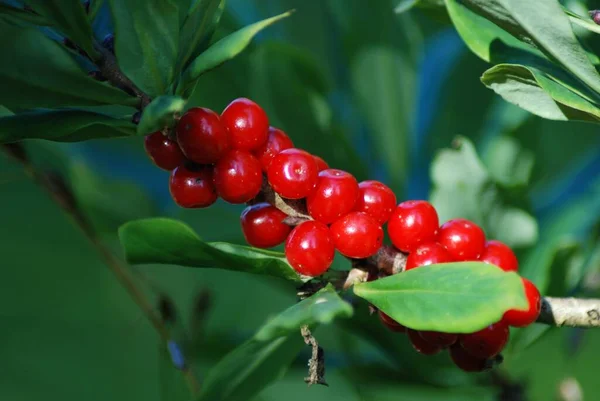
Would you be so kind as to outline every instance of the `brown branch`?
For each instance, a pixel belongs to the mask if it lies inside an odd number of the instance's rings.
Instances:
[[[324,352],[311,332],[307,325],[301,327],[301,333],[306,344],[312,347],[312,353],[308,365],[308,375],[304,380],[308,385],[317,384],[328,386],[325,380],[325,371]]]

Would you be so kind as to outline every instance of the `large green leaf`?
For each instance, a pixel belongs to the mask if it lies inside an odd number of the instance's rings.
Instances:
[[[41,30],[14,26],[0,18],[0,46],[3,50],[3,58],[11,61],[0,63],[0,103],[12,109],[43,107],[77,106],[81,105],[92,106],[107,104],[137,105],[138,100],[107,83],[102,83],[87,76],[66,48],[48,37]]]
[[[194,59],[204,51],[208,46],[220,19],[226,4],[226,0],[197,0],[193,4],[186,17],[180,32],[180,46],[178,58],[178,62],[179,70],[188,66],[190,60]]]
[[[128,262],[132,264],[147,264],[151,263],[172,264],[194,267],[218,268],[236,271],[273,276],[297,282],[304,281],[309,278],[299,276],[287,262],[283,254],[277,252],[264,250],[233,244],[218,242],[207,243],[198,237],[190,227],[183,223],[175,220],[164,218],[152,218],[127,223],[119,229],[119,234]]]
[[[6,17],[10,20],[21,21],[27,22],[32,24],[40,26],[51,25],[51,23],[42,16],[38,14],[29,12],[24,10],[4,3],[0,3],[0,16]]]
[[[300,327],[306,325],[313,327],[320,324],[326,324],[339,317],[347,318],[352,316],[352,306],[341,299],[331,287],[327,287],[310,297],[289,308],[269,321],[258,331],[254,337],[227,355],[210,370],[203,385],[202,391],[198,401],[220,400],[225,401],[237,401],[253,399],[256,394],[273,381],[281,378],[302,347],[303,343],[300,333]]]
[[[480,262],[464,262],[425,266],[371,282],[354,285],[355,294],[365,299],[403,325],[416,330],[431,330],[452,333],[471,333],[500,320],[508,309],[525,309],[527,304],[521,280],[517,274],[512,272],[508,273],[494,266]]]
[[[84,110],[40,110],[21,113],[15,115],[0,118],[0,142],[13,142],[31,138],[43,139],[62,142],[72,142],[98,138],[105,138],[129,136],[135,135],[135,125],[131,123],[130,119],[120,119],[106,115]]]
[[[67,37],[73,41],[93,58],[97,56],[97,52],[94,48],[93,43],[93,38],[91,26],[87,17],[83,6],[80,0],[28,0],[26,3],[47,20],[52,22],[53,26],[59,30]]]
[[[165,94],[175,75],[175,66],[178,52],[179,24],[179,9],[171,0],[130,0],[125,2],[120,0],[110,0],[111,10],[115,28],[115,49],[120,68],[139,88],[147,93],[152,97]]]
[[[233,58],[244,50],[250,43],[254,36],[267,27],[291,15],[293,11],[291,11],[269,18],[247,26],[231,34],[215,43],[195,59],[184,72],[177,87],[177,93],[189,96],[193,90],[197,79],[204,73],[215,68]]]
[[[509,188],[522,188],[528,185],[535,160],[534,152],[522,147],[514,138],[506,136],[499,136],[492,139],[483,155],[483,159],[489,172],[496,181]],[[521,110],[513,108],[512,111],[518,112]]]
[[[178,96],[165,95],[155,98],[144,110],[140,121],[137,128],[138,134],[143,135],[158,131],[164,128],[172,125],[175,120],[176,115],[181,114],[186,104],[186,100]]]

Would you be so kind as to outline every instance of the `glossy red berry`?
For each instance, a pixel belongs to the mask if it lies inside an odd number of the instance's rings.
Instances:
[[[226,128],[222,123],[218,114],[211,110],[206,108],[192,108],[185,113],[179,121],[176,128],[177,140],[185,156],[192,161],[201,164],[212,164],[217,162],[231,148],[230,135]]]
[[[274,191],[285,198],[292,199],[300,199],[306,197],[315,189],[318,176],[318,172],[316,163],[312,155],[305,151],[295,148],[291,148],[282,151],[274,157],[267,170],[267,174],[268,180]]]
[[[486,263],[495,265],[506,271],[518,271],[518,260],[512,249],[502,242],[495,240],[491,240],[486,242],[484,250],[479,260]]]
[[[315,155],[314,158],[317,164],[317,167],[319,172],[325,170],[325,169],[329,169],[329,165],[320,157]]]
[[[262,172],[260,162],[249,152],[235,149],[229,152],[219,160],[214,169],[214,181],[218,194],[226,201],[230,203],[237,204],[244,203],[254,198],[260,191],[262,184]]]
[[[327,169],[318,173],[318,177],[315,189],[308,196],[306,200],[308,212],[314,219],[325,224],[330,224],[349,212],[354,208],[359,192],[357,180],[350,174],[344,171],[335,169]]]
[[[335,253],[335,249],[332,237],[328,227],[322,223],[314,221],[306,221],[294,228],[287,238],[285,245],[285,254],[287,259],[290,264],[298,273],[308,276],[319,276],[328,270],[334,258]]]
[[[431,344],[442,348],[446,348],[452,346],[459,339],[457,334],[432,331],[420,331],[419,333],[422,339]]]
[[[256,157],[258,158],[264,171],[267,171],[268,167],[275,156],[284,150],[293,147],[293,142],[282,130],[272,127],[270,127],[267,141],[258,149],[255,152]]]
[[[429,243],[426,243],[419,246],[410,253],[407,258],[405,269],[407,271],[417,267],[430,265],[432,264],[449,263],[454,261],[451,256],[445,248],[439,244],[434,242]]]
[[[456,344],[450,348],[449,353],[452,360],[457,367],[464,371],[469,372],[481,372],[489,369],[491,365],[488,359],[477,358],[471,355],[464,350],[459,344]]]
[[[500,353],[507,343],[509,336],[509,327],[500,321],[474,333],[461,335],[459,339],[460,344],[466,352],[475,357],[483,359],[490,358]]]
[[[437,241],[446,248],[455,261],[463,261],[476,260],[480,257],[484,250],[485,244],[485,235],[483,230],[476,224],[466,219],[454,219],[445,223],[440,227]]]
[[[418,352],[425,355],[433,355],[439,353],[443,348],[436,345],[431,344],[423,339],[420,335],[419,331],[414,330],[410,329],[407,329],[407,333],[411,343],[414,349]]]
[[[278,209],[267,203],[259,203],[248,207],[242,212],[240,219],[244,236],[247,242],[254,247],[265,248],[273,247],[283,243],[291,231],[291,227],[282,221],[288,216]]]
[[[541,308],[541,296],[536,286],[530,281],[524,278],[522,278],[524,288],[529,307],[527,310],[519,310],[513,309],[506,312],[505,313],[502,320],[505,324],[515,327],[525,327],[535,322],[540,314]]]
[[[343,255],[348,257],[357,259],[366,258],[375,254],[382,246],[384,234],[381,225],[375,220],[367,214],[360,212],[352,212],[347,214],[333,223],[330,228],[336,249]]]
[[[204,208],[209,206],[216,202],[217,198],[217,193],[213,181],[213,172],[211,167],[206,166],[192,167],[181,165],[173,170],[171,174],[169,186],[170,192],[175,202],[180,206],[186,208]]]
[[[269,123],[267,115],[263,109],[257,103],[245,98],[238,98],[230,103],[221,114],[221,119],[231,134],[232,144],[233,148],[242,150],[253,151],[259,149],[267,141],[269,130]]]
[[[378,314],[379,318],[384,325],[389,329],[392,331],[397,332],[402,332],[402,333],[406,332],[406,327],[397,322],[380,310],[379,309]]]
[[[439,222],[437,213],[435,209],[429,202],[421,200],[411,200],[400,203],[392,213],[388,221],[388,233],[394,246],[404,252],[410,252],[418,246],[423,243],[434,241],[437,233]]]
[[[381,224],[387,222],[396,206],[396,197],[392,190],[387,186],[379,181],[370,180],[359,183],[359,195],[354,210],[364,212],[368,214],[375,219]]]
[[[146,152],[155,165],[162,169],[170,171],[174,169],[185,162],[185,158],[177,142],[170,140],[160,132],[157,132],[145,137],[144,145]]]

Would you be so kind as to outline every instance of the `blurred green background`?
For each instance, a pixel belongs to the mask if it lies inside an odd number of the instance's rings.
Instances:
[[[584,123],[547,121],[507,104],[478,81],[487,65],[469,52],[445,17],[434,18],[416,10],[399,15],[392,12],[397,2],[348,0],[229,0],[218,36],[294,7],[295,15],[261,33],[251,48],[231,62],[203,76],[190,104],[221,110],[234,98],[245,96],[259,102],[268,113],[272,124],[285,130],[297,145],[323,157],[332,166],[352,172],[359,179],[379,179],[390,185],[401,199],[433,198],[444,220],[458,215],[474,219],[497,237],[513,239],[527,275],[549,295],[600,295],[581,284],[584,277],[599,269],[598,232],[600,213],[600,137],[596,126]],[[2,271],[0,290],[0,398],[4,400],[188,400],[184,382],[160,346],[158,335],[73,222],[6,154],[0,154],[0,208]],[[362,304],[358,304],[355,319],[319,328],[318,337],[326,351],[328,387],[305,387],[307,348],[284,377],[253,399],[262,401],[289,400],[498,400],[502,389],[489,374],[466,375],[454,368],[446,355],[428,358],[415,353],[403,336],[385,332]],[[243,243],[238,218],[242,208],[221,202],[207,210],[181,210],[172,203],[168,191],[168,173],[156,169],[143,153],[142,137],[70,144],[29,141],[26,146],[38,167],[61,172],[104,240],[118,254],[117,227],[128,220],[150,216],[169,216],[188,222],[204,239]],[[175,330],[183,338],[195,324],[194,302],[200,292],[209,289],[211,302],[200,344],[188,358],[199,377],[224,354],[250,337],[267,318],[295,303],[295,289],[276,280],[224,271],[166,266],[132,267],[137,281],[155,303],[162,292],[174,301],[181,326]],[[600,332],[536,327],[515,333],[505,361],[496,374],[522,385],[528,400],[555,400],[562,380],[572,377],[578,381],[586,400],[600,400],[596,355],[600,355]],[[481,161],[473,154],[438,153],[460,135],[472,141]],[[101,13],[93,28],[100,39],[112,30],[107,13]],[[571,6],[586,9],[585,3],[572,2]],[[593,48],[595,38],[585,38]]]

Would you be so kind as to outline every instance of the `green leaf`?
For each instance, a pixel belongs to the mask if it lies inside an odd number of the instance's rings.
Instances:
[[[152,218],[127,223],[119,229],[119,236],[127,258],[128,262],[132,264],[147,264],[151,263],[166,264],[173,264],[192,267],[211,268],[218,268],[257,274],[268,275],[296,282],[305,281],[309,278],[299,276],[287,262],[283,254],[281,253],[232,244],[219,242],[207,243],[200,239],[189,226],[181,222],[165,218]]]
[[[250,43],[254,36],[267,27],[291,15],[293,11],[288,12],[269,18],[247,26],[220,40],[214,44],[195,59],[184,72],[180,82],[177,87],[176,93],[188,96],[194,88],[197,79],[204,73],[215,68],[233,58],[244,50]]]
[[[165,95],[155,98],[144,110],[140,121],[137,128],[138,135],[143,135],[162,130],[163,128],[171,126],[175,120],[175,116],[181,114],[186,104],[186,100],[178,96]]]
[[[206,50],[217,27],[226,4],[226,0],[197,0],[193,4],[191,9],[187,15],[180,33],[180,49],[178,57],[178,71],[188,66],[190,60],[195,58]]]
[[[371,282],[354,285],[355,294],[368,301],[400,323],[415,330],[429,330],[453,333],[471,333],[500,320],[508,309],[526,309],[527,303],[521,280],[517,273],[508,273],[494,266],[479,262],[464,262],[433,265],[412,270]]]
[[[534,153],[531,151],[522,147],[515,139],[507,136],[499,136],[492,139],[483,158],[489,172],[495,181],[500,183],[506,187],[525,187],[529,183],[535,159]]]
[[[0,46],[3,50],[3,57],[11,62],[0,63],[0,103],[12,109],[45,107],[82,106],[94,106],[108,104],[117,104],[135,106],[139,100],[105,82],[100,82],[87,76],[86,72],[81,68],[66,48],[48,37],[41,30],[14,26],[0,18]]]
[[[98,138],[122,137],[135,135],[135,127],[130,120],[121,119],[89,111],[77,110],[40,110],[27,112],[0,118],[0,143],[13,142],[33,138],[64,142],[72,142]]]
[[[93,45],[93,40],[92,29],[82,4],[79,0],[28,0],[27,4],[32,7],[35,11],[46,19],[52,22],[54,27],[61,31],[63,34],[74,42],[93,58],[97,58],[98,54]]]
[[[174,367],[170,354],[167,348],[164,344],[160,344],[158,352],[158,361],[160,397],[160,401],[187,401],[192,399],[189,388],[181,371]]]
[[[583,17],[563,7],[564,12],[567,14],[572,25],[573,24],[582,27],[591,32],[600,33],[600,26],[595,23],[588,17]]]
[[[115,49],[120,68],[139,88],[153,97],[165,94],[175,75],[175,66],[177,58],[179,31],[179,9],[171,0],[109,0],[115,28]]]
[[[331,287],[327,287],[310,297],[287,309],[265,324],[252,339],[235,349],[227,355],[210,370],[203,385],[198,401],[220,400],[225,401],[237,401],[253,399],[255,395],[269,384],[281,378],[303,346],[300,327],[304,325],[314,326],[320,324],[327,324],[337,317],[347,318],[352,315],[352,308],[347,302],[343,301]]]
[[[35,25],[42,26],[50,25],[52,24],[42,16],[38,14],[32,13],[19,8],[8,5],[9,4],[0,3],[0,16],[3,16],[10,20],[22,21],[30,23]]]

